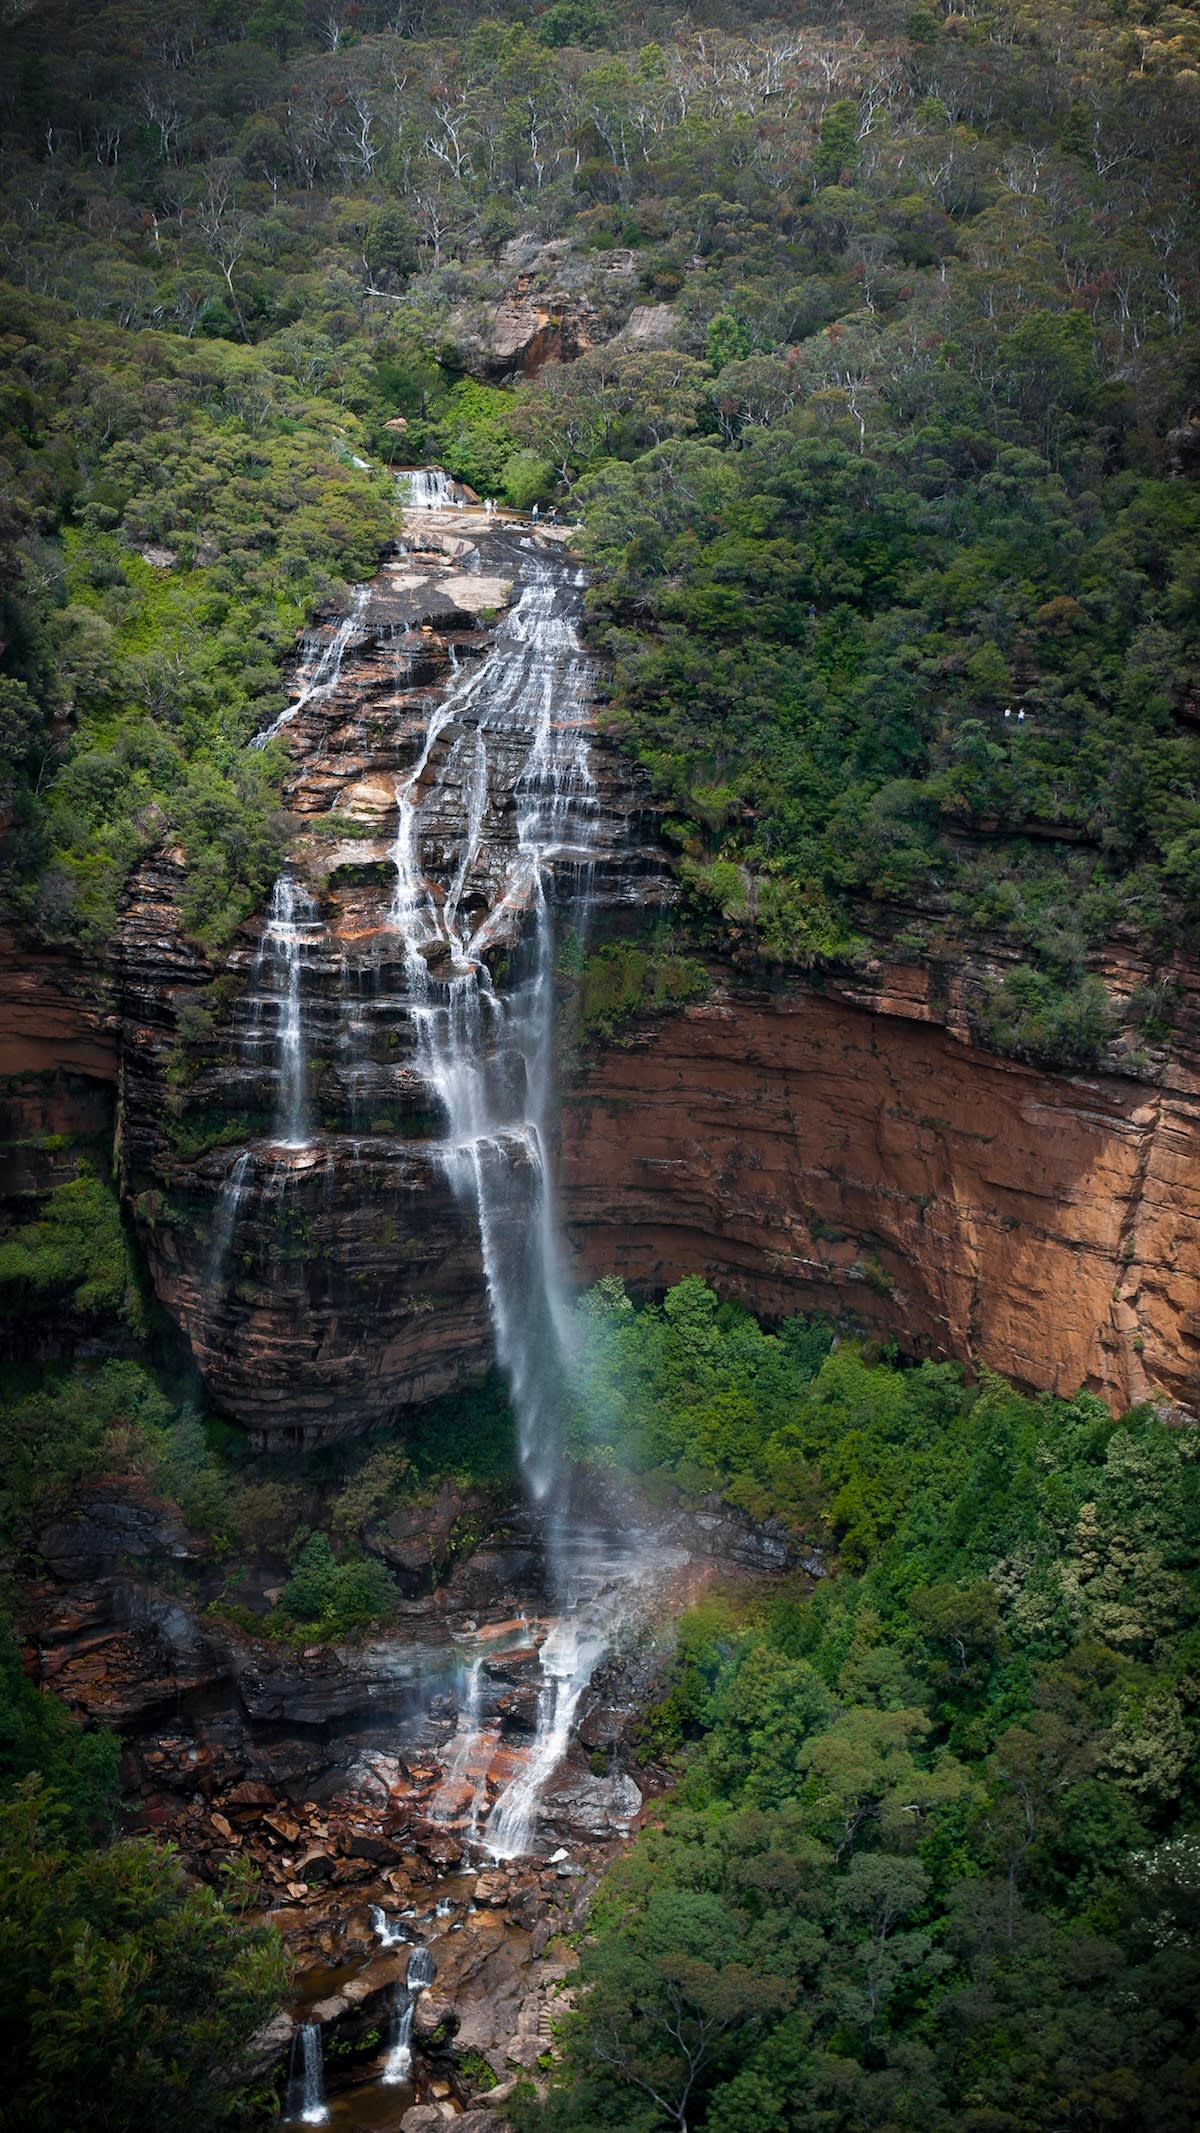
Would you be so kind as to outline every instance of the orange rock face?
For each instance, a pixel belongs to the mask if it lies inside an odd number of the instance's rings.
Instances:
[[[1200,1104],[1196,1076],[1177,1067],[1160,1090],[1115,1077],[1052,1075],[975,1050],[932,1020],[920,972],[876,992],[879,1007],[801,985],[765,991],[733,980],[710,1002],[659,1019],[594,1059],[563,1115],[562,1198],[578,1279],[616,1271],[636,1291],[657,1291],[694,1272],[768,1317],[818,1310],[847,1315],[926,1354],[953,1356],[1002,1372],[1027,1387],[1100,1392],[1114,1409],[1162,1391],[1191,1406],[1200,1394]]]

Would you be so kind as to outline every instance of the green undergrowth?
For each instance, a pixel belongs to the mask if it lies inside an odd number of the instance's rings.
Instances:
[[[600,1425],[645,1460],[692,1461],[834,1545],[833,1576],[736,1600],[714,1596],[683,1622],[670,1687],[646,1725],[645,1750],[675,1769],[675,1796],[600,1889],[582,1955],[579,1997],[547,2103],[518,2110],[524,2133],[681,2125],[720,2133],[1055,2132],[1065,2124],[1188,2133],[1200,2090],[1200,1795],[1197,1791],[1200,1627],[1200,1460],[1195,1433],[1143,1407],[1115,1420],[1093,1396],[1024,1398],[995,1377],[970,1385],[952,1364],[900,1369],[797,1329],[770,1336],[689,1282],[658,1311],[633,1313],[610,1286],[591,1307],[621,1404]]]
[[[389,1619],[399,1594],[394,1575],[372,1549],[372,1532],[400,1507],[418,1531],[422,1511],[448,1483],[462,1494],[462,1508],[439,1552],[431,1549],[429,1572],[436,1582],[510,1500],[516,1481],[511,1410],[495,1377],[416,1412],[403,1426],[305,1454],[251,1454],[240,1429],[209,1416],[177,1372],[153,1365],[143,1354],[7,1368],[0,1384],[0,1538],[22,1561],[35,1562],[39,1528],[91,1483],[125,1476],[173,1505],[224,1573],[224,1595],[213,1612],[253,1633],[303,1643],[338,1640]],[[267,1608],[239,1597],[246,1579],[265,1568],[275,1574],[280,1596]]]
[[[115,1318],[130,1335],[146,1332],[147,1316],[137,1265],[126,1236],[116,1193],[87,1160],[80,1160],[75,1177],[52,1188],[30,1220],[14,1222],[0,1233],[0,1316],[22,1321],[59,1313],[65,1306],[83,1319],[99,1323]]]
[[[273,2103],[247,2076],[251,2038],[276,2011],[289,1985],[289,1967],[277,1935],[249,1915],[258,1900],[253,1878],[232,1862],[218,1892],[192,1884],[169,1846],[119,1836],[119,1740],[109,1731],[82,1727],[50,1691],[27,1679],[10,1622],[8,1579],[38,1571],[37,1537],[44,1524],[84,1507],[89,1484],[134,1476],[178,1504],[197,1525],[229,1515],[216,1461],[199,1418],[183,1410],[163,1379],[143,1361],[110,1354],[106,1359],[6,1368],[0,1376],[0,1545],[6,1582],[0,1606],[0,1969],[6,2122],[39,2133],[75,2124],[84,2089],[92,2117],[116,2129],[245,2128]],[[39,1218],[11,1234],[0,1256],[5,1303],[26,1314],[66,1297],[84,1322],[125,1315],[124,1337],[141,1323],[127,1307],[131,1275],[112,1196],[87,1172],[48,1195]]]
[[[11,496],[14,565],[4,594],[9,621],[0,739],[0,780],[12,789],[17,819],[5,842],[3,886],[13,911],[48,939],[102,948],[112,934],[120,891],[135,861],[169,836],[184,853],[183,921],[194,939],[215,953],[266,893],[284,850],[277,800],[284,755],[246,745],[282,706],[280,664],[315,607],[344,605],[348,581],[370,576],[393,527],[392,501],[384,479],[351,463],[357,420],[300,376],[288,355],[79,322],[63,307],[8,288],[0,293],[8,382],[0,410],[0,454]]]
[[[705,998],[710,982],[705,966],[670,932],[664,930],[645,939],[609,942],[588,953],[575,935],[568,936],[560,946],[558,963],[560,1029],[562,1041],[583,1044],[595,1038],[610,1039],[637,1015],[679,1006]]]

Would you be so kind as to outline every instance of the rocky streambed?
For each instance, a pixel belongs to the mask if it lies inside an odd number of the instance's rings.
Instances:
[[[498,1517],[443,1584],[402,1601],[387,1634],[342,1647],[292,1648],[231,1624],[212,1608],[226,1575],[207,1546],[137,1482],[112,1480],[44,1527],[37,1546],[47,1574],[23,1593],[29,1670],[89,1720],[120,1732],[130,1826],[171,1839],[194,1874],[215,1883],[229,1858],[249,1859],[259,1874],[262,1903],[296,1960],[296,2000],[260,2040],[262,2071],[275,2070],[286,2117],[347,2127],[417,2130],[479,2111],[478,2133],[551,2048],[553,2019],[569,2001],[575,1954],[563,1937],[580,1927],[597,1880],[666,1780],[638,1754],[639,1719],[660,1686],[675,1617],[708,1586],[804,1567],[784,1535],[715,1504],[655,1518],[618,1492],[550,1528],[519,1506]]]

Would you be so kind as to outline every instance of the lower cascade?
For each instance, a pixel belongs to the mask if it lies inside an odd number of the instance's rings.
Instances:
[[[388,2050],[380,2080],[388,2087],[408,2081],[412,2066],[412,2032],[417,1995],[434,1982],[436,1967],[428,1948],[416,1947],[409,1960],[404,1981],[396,1985]]]
[[[296,2030],[292,2042],[287,2083],[282,2112],[284,2120],[307,2125],[319,2125],[327,2122],[330,2115],[325,2099],[322,2038],[319,2024],[310,2021],[303,2024]]]

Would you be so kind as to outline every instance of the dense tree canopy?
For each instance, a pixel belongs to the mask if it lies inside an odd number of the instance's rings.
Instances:
[[[633,1309],[616,1282],[601,1284],[588,1309],[584,1443],[693,1494],[714,1487],[838,1548],[838,1575],[748,1607],[714,1599],[684,1622],[669,1693],[650,1719],[646,1748],[677,1766],[676,1799],[603,1886],[581,1962],[582,1989],[548,2104],[521,2121],[546,2133],[610,2127],[720,2129],[720,2133],[862,2133],[865,2127],[1051,2133],[1065,2125],[1184,2132],[1194,2122],[1200,2079],[1197,2027],[1196,1657],[1200,1599],[1195,1441],[1145,1408],[1114,1421],[1095,1398],[1026,1400],[995,1379],[968,1387],[952,1365],[901,1371],[832,1345],[829,1329],[796,1321],[772,1336],[691,1278],[656,1308]]]

